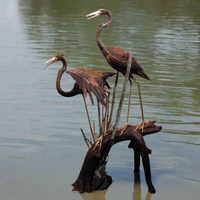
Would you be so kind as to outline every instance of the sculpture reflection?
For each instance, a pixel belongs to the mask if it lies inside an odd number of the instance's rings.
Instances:
[[[80,194],[83,200],[106,200],[106,197],[105,196],[107,192],[107,188],[106,190],[97,191],[90,193],[86,193]],[[134,179],[133,192],[132,194],[133,200],[142,200],[141,193],[141,183],[140,174],[134,174]],[[151,198],[152,194],[148,192],[147,193],[145,199],[146,200],[151,200]]]
[[[132,197],[133,195],[133,200],[142,200],[141,195],[141,185],[140,174],[135,174],[134,177],[134,181],[133,192]],[[148,192],[147,193],[145,200],[151,200],[151,198],[152,194]]]
[[[83,200],[106,200],[105,196],[107,191],[107,189],[105,190],[97,191],[90,193],[86,193],[80,194]]]

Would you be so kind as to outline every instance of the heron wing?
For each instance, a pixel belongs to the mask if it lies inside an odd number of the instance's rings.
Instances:
[[[89,94],[92,104],[93,102],[92,93],[94,94],[100,103],[104,106],[106,105],[106,101],[109,101],[104,89],[105,86],[109,88],[111,88],[110,87],[106,80],[109,77],[115,74],[116,73],[110,72],[111,73],[107,72],[108,73],[103,72],[99,72],[92,69],[79,67],[80,68],[78,68],[74,70],[67,70],[67,74],[68,72],[72,77],[75,81],[76,80],[79,85],[80,89],[82,89],[84,95],[86,98],[87,93]]]
[[[123,74],[124,75],[125,75],[127,67],[129,56],[130,55],[129,52],[128,52],[122,48],[117,46],[112,46],[107,48],[109,53],[107,59],[107,60],[111,67],[112,67]],[[132,79],[132,74],[136,74],[148,80],[150,80],[150,79],[146,73],[144,72],[143,68],[139,65],[135,59],[135,58],[132,57],[131,71],[130,76]]]

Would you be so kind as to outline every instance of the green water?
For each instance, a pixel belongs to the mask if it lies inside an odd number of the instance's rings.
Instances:
[[[34,0],[5,0],[0,2],[0,91],[1,95],[0,102],[0,200],[18,200],[37,199],[42,200],[71,199],[118,199],[185,200],[190,199],[199,200],[200,176],[199,168],[200,136],[200,31],[200,1],[177,0],[159,1],[133,1],[129,0],[119,1],[79,1],[50,0],[44,1]],[[163,130],[159,133],[145,137],[147,146],[153,150],[150,158],[153,184],[158,192],[151,196],[148,192],[144,177],[143,169],[141,169],[141,184],[134,185],[133,168],[133,152],[127,148],[128,143],[122,143],[113,147],[107,167],[108,173],[113,179],[113,183],[107,191],[81,195],[77,193],[73,193],[71,185],[76,179],[80,170],[87,148],[81,136],[80,127],[89,135],[89,130],[82,97],[64,98],[57,93],[55,86],[56,75],[61,63],[57,63],[44,70],[43,63],[55,54],[63,54],[67,60],[70,70],[81,66],[100,70],[113,71],[107,63],[96,45],[95,36],[98,25],[106,21],[108,17],[102,16],[89,20],[84,16],[100,8],[105,8],[112,11],[113,20],[111,25],[101,32],[101,40],[108,46],[120,46],[128,51],[132,50],[134,57],[152,80],[148,81],[135,76],[141,85],[145,120],[157,120],[156,124],[162,126]],[[133,85],[130,117],[129,124],[135,124],[141,122],[141,115],[136,84]],[[72,78],[64,74],[62,84],[64,89],[69,90],[73,84]],[[125,124],[128,99],[126,95],[120,123],[121,125]],[[92,119],[97,120],[96,111],[96,105],[92,106],[87,98]],[[120,74],[117,97],[119,99],[123,78]],[[110,78],[109,82],[112,87],[115,79]]]

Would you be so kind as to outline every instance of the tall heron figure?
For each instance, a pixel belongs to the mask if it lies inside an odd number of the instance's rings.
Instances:
[[[87,15],[86,14],[87,19],[89,19],[102,15],[107,15],[109,19],[106,23],[104,23],[100,24],[97,30],[96,35],[96,41],[99,48],[110,66],[119,72],[120,72],[125,76],[126,71],[128,62],[129,54],[127,51],[122,48],[117,46],[113,46],[109,47],[105,46],[100,39],[100,33],[103,28],[107,27],[111,24],[112,20],[112,18],[111,14],[108,10],[102,9],[98,10]],[[132,62],[129,80],[130,83],[129,88],[129,96],[128,111],[126,125],[128,124],[130,106],[131,90],[132,83],[131,79],[132,79],[136,82],[138,90],[140,102],[142,118],[142,124],[144,128],[144,117],[141,97],[140,88],[139,82],[134,78],[132,74],[136,74],[137,75],[148,80],[151,80],[134,58],[132,58]]]
[[[82,93],[89,123],[92,135],[93,135],[93,131],[92,129],[88,111],[87,106],[85,99],[87,95],[88,93],[92,104],[94,104],[93,98],[91,93],[93,93],[96,97],[99,102],[105,107],[107,102],[109,101],[106,92],[110,87],[106,79],[112,76],[117,73],[109,72],[95,71],[95,70],[87,68],[79,67],[74,70],[67,69],[67,63],[65,59],[62,55],[54,55],[51,59],[45,62],[44,65],[47,64],[45,68],[59,60],[63,62],[63,66],[58,72],[56,82],[56,86],[58,93],[65,97],[72,97]],[[60,84],[61,78],[63,74],[65,71],[75,80],[74,87],[69,91],[63,91]]]

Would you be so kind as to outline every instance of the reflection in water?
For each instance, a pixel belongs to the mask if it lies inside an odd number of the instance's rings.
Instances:
[[[82,199],[85,200],[106,200],[106,194],[107,190],[101,190],[103,191],[98,191],[90,193],[85,193],[81,194]],[[133,194],[132,193],[133,200],[142,200],[141,193],[141,187],[140,174],[135,174],[134,177]],[[152,194],[148,192],[147,192],[145,200],[151,200],[151,198]]]
[[[141,200],[142,199],[141,196],[141,191],[140,178],[140,174],[135,174],[134,184],[133,191],[134,189],[132,196],[133,196],[133,200]]]
[[[101,190],[103,191],[98,191],[90,193],[85,193],[81,194],[82,199],[85,200],[106,200],[105,196],[107,191],[108,190]]]
[[[142,200],[141,195],[141,189],[140,178],[140,174],[135,174],[134,177],[134,185],[133,189],[134,189],[132,196],[133,196],[133,200]],[[145,200],[151,200],[151,198],[152,194],[148,192],[147,193]]]

